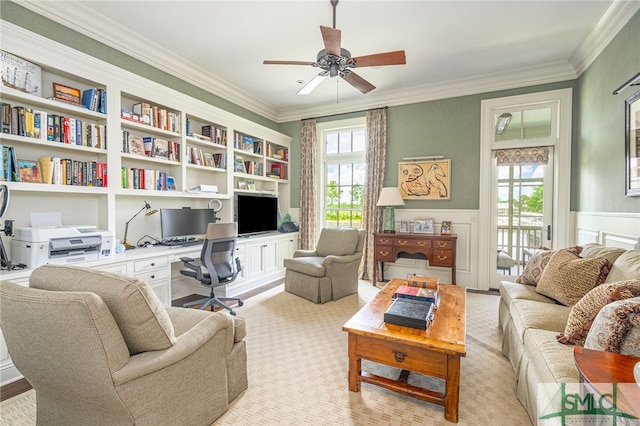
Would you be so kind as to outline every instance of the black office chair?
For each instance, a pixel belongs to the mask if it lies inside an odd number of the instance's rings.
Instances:
[[[229,311],[232,316],[237,313],[222,301],[236,301],[240,307],[244,304],[240,298],[219,298],[214,295],[214,287],[228,284],[234,281],[241,269],[240,258],[234,258],[237,234],[237,223],[231,223],[209,223],[207,229],[200,257],[200,264],[194,264],[195,259],[184,257],[180,258],[186,268],[181,270],[181,274],[197,279],[204,285],[211,288],[211,295],[207,298],[187,303],[182,306],[188,308],[199,304],[201,310],[211,306],[217,305]]]

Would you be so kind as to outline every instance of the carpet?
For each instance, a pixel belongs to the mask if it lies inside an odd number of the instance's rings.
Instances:
[[[442,407],[401,395],[364,382],[359,393],[350,392],[348,388],[347,334],[341,330],[342,325],[379,290],[362,280],[357,294],[321,305],[317,305],[283,291],[282,285],[246,300],[244,306],[237,309],[238,315],[246,318],[248,327],[247,343],[249,387],[214,424],[219,425],[408,425],[414,424],[453,425],[444,419]],[[498,326],[498,296],[468,292],[467,297],[467,355],[461,362],[460,404],[459,425],[531,425],[529,418],[515,396],[511,366],[500,350],[501,337]],[[0,404],[0,425],[35,425],[35,393],[31,391]],[[393,369],[363,361],[363,370],[391,376],[398,373]],[[437,380],[411,373],[410,383],[443,386]]]

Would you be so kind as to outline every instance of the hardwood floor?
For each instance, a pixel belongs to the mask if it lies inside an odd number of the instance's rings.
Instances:
[[[0,401],[3,401],[18,395],[31,389],[32,388],[28,381],[23,378],[4,386],[0,387]],[[244,293],[239,296],[244,301],[251,298],[251,297],[273,288],[283,283],[285,281],[282,279],[256,289]],[[172,306],[179,307],[185,303],[205,297],[197,294],[194,294],[178,299],[172,301]]]

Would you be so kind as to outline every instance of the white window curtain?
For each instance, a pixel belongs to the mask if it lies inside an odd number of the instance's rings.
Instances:
[[[316,198],[316,169],[317,143],[316,120],[312,119],[302,120],[301,141],[301,165],[300,174],[301,178],[300,195],[299,240],[298,245],[300,249],[309,250],[315,248]]]

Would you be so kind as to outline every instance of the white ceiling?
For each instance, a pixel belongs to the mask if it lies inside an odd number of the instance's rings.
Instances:
[[[332,8],[329,0],[272,1],[233,1],[211,0],[192,1],[146,0],[112,1],[54,1],[14,0],[22,5],[277,122],[388,105],[394,105],[576,78],[640,6],[638,1],[571,0],[567,1],[513,0],[509,1],[341,0],[337,7],[336,27],[342,31],[342,47],[358,56],[402,49],[406,51],[407,65],[356,69],[357,73],[378,88],[364,95],[339,78],[327,79],[309,96],[295,95],[301,86],[299,80],[307,82],[319,72],[311,66],[262,65],[264,59],[314,61],[323,45],[319,25],[333,26]]]

